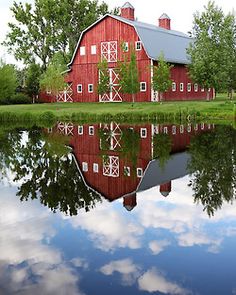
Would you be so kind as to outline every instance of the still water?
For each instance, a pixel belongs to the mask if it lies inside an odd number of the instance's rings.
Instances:
[[[219,126],[212,124],[164,125],[143,124],[134,126],[113,123],[92,125],[86,124],[80,126],[62,122],[49,129],[36,128],[11,130],[2,128],[0,134],[0,294],[70,295],[77,294],[91,295],[122,294],[236,294],[236,152],[236,130],[230,126]]]

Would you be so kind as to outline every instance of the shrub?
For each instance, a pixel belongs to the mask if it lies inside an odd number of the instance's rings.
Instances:
[[[27,95],[23,93],[17,93],[11,97],[7,102],[9,104],[30,104],[31,102],[31,98]]]

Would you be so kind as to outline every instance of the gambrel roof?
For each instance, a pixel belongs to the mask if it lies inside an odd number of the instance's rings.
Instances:
[[[108,14],[107,14],[89,27],[84,31],[82,33],[79,40],[75,51],[69,66],[72,64],[79,46],[81,40],[83,36],[88,30],[107,17],[111,17],[117,20],[127,24],[133,26],[136,31],[149,58],[153,60],[157,60],[161,53],[163,52],[165,60],[172,63],[187,64],[191,63],[187,55],[186,50],[189,46],[193,39],[189,37],[185,34],[177,31],[172,30],[168,30],[154,25],[147,24],[142,22],[130,20],[122,17]]]

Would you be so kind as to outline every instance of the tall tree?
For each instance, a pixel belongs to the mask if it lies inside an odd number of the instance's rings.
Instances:
[[[103,15],[108,12],[108,6],[103,1],[100,5],[97,0],[35,0],[34,6],[28,3],[24,5],[15,1],[11,9],[14,18],[14,22],[8,24],[10,30],[4,43],[15,56],[16,59],[28,64],[35,60],[43,65],[44,71],[55,52],[61,51],[67,63],[71,57],[77,42],[82,31],[98,19]]]
[[[99,76],[99,80],[98,84],[97,89],[98,94],[102,96],[105,94],[109,93],[110,89],[110,80],[108,68],[108,64],[107,60],[103,59],[98,63]]]
[[[172,66],[170,65],[165,61],[163,53],[158,57],[158,66],[153,66],[153,76],[152,80],[153,90],[159,93],[159,97],[161,102],[163,99],[163,93],[167,91],[171,86],[172,85],[171,74],[170,69],[171,71]]]
[[[134,49],[131,48],[130,60],[128,61],[125,57],[123,61],[118,62],[120,81],[121,91],[124,93],[131,94],[132,96],[132,101],[134,104],[135,100],[135,94],[140,90],[139,77],[136,56]]]
[[[42,75],[40,81],[40,88],[43,90],[49,90],[52,94],[57,95],[59,91],[63,90],[65,85],[64,75],[63,73],[66,69],[66,65],[62,56],[60,53],[56,53],[58,54],[55,54],[48,66],[46,70]]]
[[[39,65],[34,62],[35,63],[30,64],[28,68],[27,67],[25,83],[27,93],[32,99],[33,104],[39,93],[40,89],[40,83],[41,69],[40,65]]]
[[[0,104],[4,104],[8,103],[9,99],[14,95],[16,91],[17,83],[16,71],[13,65],[6,64],[2,61],[0,59]]]
[[[226,86],[229,75],[229,71],[233,57],[233,51],[228,49],[233,46],[232,42],[235,42],[235,36],[231,38],[233,34],[232,29],[232,17],[228,16],[225,16],[221,8],[217,7],[214,2],[209,2],[205,9],[205,11],[201,14],[197,12],[194,16],[193,28],[191,34],[194,39],[187,51],[191,59],[191,63],[189,67],[190,75],[193,81],[199,84],[207,89],[211,87],[215,88],[216,91],[223,86]],[[209,99],[209,93],[207,90],[207,99]]]

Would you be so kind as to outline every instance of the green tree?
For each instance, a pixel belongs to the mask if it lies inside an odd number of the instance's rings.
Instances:
[[[153,159],[157,159],[159,160],[160,166],[162,169],[164,168],[166,163],[170,158],[171,150],[172,146],[172,142],[171,137],[167,134],[162,133],[158,134],[155,134],[153,137]]]
[[[214,2],[209,2],[205,9],[205,11],[201,14],[197,12],[194,16],[193,28],[191,34],[194,39],[187,51],[191,60],[189,67],[190,76],[194,82],[199,84],[207,89],[213,87],[217,91],[221,88],[227,85],[227,81],[229,76],[229,71],[233,57],[233,51],[228,49],[233,47],[232,41],[236,39],[231,37],[233,34],[232,17],[228,16],[225,16],[221,8],[217,7]],[[207,90],[207,99],[209,99],[209,93]]]
[[[39,93],[40,89],[40,83],[41,69],[40,65],[36,64],[37,63],[34,63],[30,64],[28,68],[27,67],[25,83],[27,94],[32,98],[32,102],[34,103]]]
[[[61,51],[67,63],[71,57],[77,42],[82,31],[102,16],[108,12],[108,6],[103,1],[100,5],[97,0],[35,0],[34,5],[27,3],[24,4],[14,1],[11,11],[13,14],[14,22],[8,24],[10,30],[4,43],[8,47],[9,51],[13,53],[16,59],[22,61],[26,64],[32,63],[35,60],[41,63],[44,71],[55,52]]]
[[[191,156],[191,160],[188,165],[188,169],[192,176],[189,186],[192,187],[194,194],[194,202],[203,204],[203,210],[207,212],[209,216],[213,216],[215,211],[221,208],[223,203],[226,202],[230,203],[236,198],[236,175],[235,171],[236,163],[236,154],[235,150],[236,146],[236,131],[232,128],[228,126],[217,126],[215,131],[201,134],[192,139],[189,150]]]
[[[126,57],[124,57],[124,61],[122,61],[118,62],[119,73],[120,79],[121,92],[124,93],[133,95],[132,96],[132,101],[134,104],[135,100],[135,94],[140,91],[139,76],[135,51],[131,48],[130,60],[128,61]]]
[[[55,54],[48,66],[46,70],[42,75],[40,79],[40,88],[44,90],[50,90],[52,94],[57,95],[60,91],[64,89],[65,85],[64,75],[63,73],[66,69],[66,65],[62,56],[60,53],[56,53],[58,54]]]
[[[16,71],[14,66],[12,65],[6,64],[2,61],[0,59],[0,104],[4,104],[8,103],[8,102],[15,93],[16,92],[17,82]]]
[[[98,94],[102,96],[103,95],[109,93],[110,89],[110,79],[108,67],[108,63],[107,60],[103,59],[98,63],[99,76],[99,80],[98,84],[97,89]]]
[[[165,61],[163,53],[158,57],[158,66],[153,66],[153,75],[152,82],[153,90],[159,93],[159,97],[161,102],[163,99],[163,93],[167,91],[171,86],[172,85],[171,74],[170,69],[171,71],[172,66],[170,65]]]

